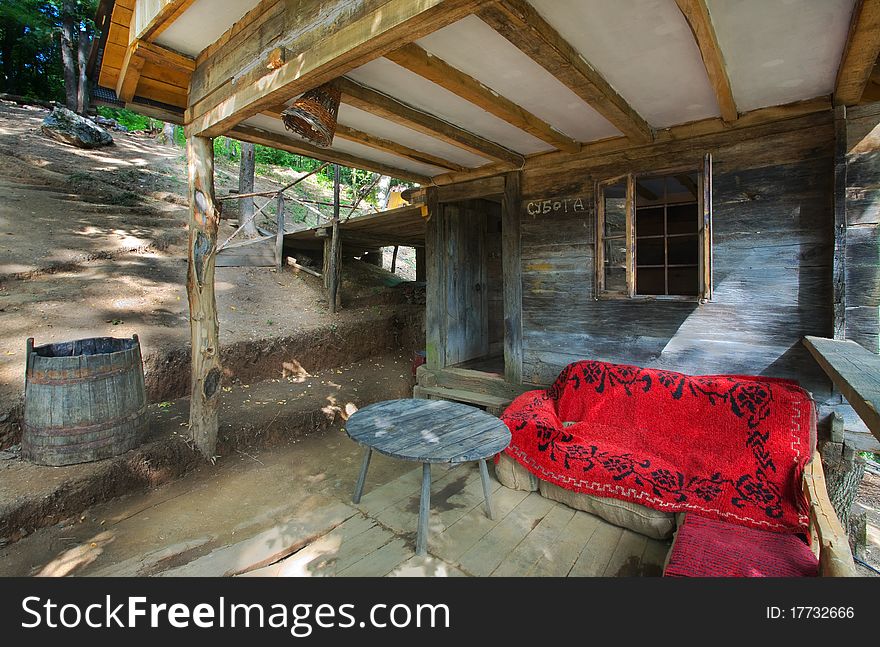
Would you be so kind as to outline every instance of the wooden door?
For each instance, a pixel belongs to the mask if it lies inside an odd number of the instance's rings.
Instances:
[[[444,204],[445,245],[444,264],[446,271],[446,325],[445,366],[452,366],[469,360],[487,355],[489,349],[487,276],[486,215],[472,202]]]

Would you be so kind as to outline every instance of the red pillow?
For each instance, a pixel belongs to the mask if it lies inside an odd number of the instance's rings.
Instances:
[[[664,575],[674,577],[815,577],[818,573],[818,559],[799,535],[776,533],[709,519],[686,513],[684,523],[679,527]]]

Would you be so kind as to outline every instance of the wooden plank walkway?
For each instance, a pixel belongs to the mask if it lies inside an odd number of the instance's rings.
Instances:
[[[659,576],[669,545],[614,526],[594,516],[546,499],[537,494],[508,489],[492,479],[495,521],[485,516],[480,475],[474,463],[452,466],[438,465],[432,466],[432,502],[428,554],[420,557],[413,555],[418,511],[421,467],[414,468],[397,479],[365,493],[359,505],[349,506],[349,516],[291,554],[263,568],[247,569],[247,576]],[[327,517],[337,521],[346,515],[337,509]]]

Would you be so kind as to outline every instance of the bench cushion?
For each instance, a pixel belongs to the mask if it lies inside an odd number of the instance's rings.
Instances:
[[[665,576],[680,577],[813,577],[818,575],[818,560],[799,535],[772,532],[686,514],[682,525],[678,528],[664,573]]]
[[[676,527],[674,514],[655,510],[642,505],[624,500],[575,492],[565,489],[546,481],[539,481],[539,493],[546,498],[563,503],[570,507],[593,514],[612,524],[619,526],[655,539],[667,539],[672,535]]]

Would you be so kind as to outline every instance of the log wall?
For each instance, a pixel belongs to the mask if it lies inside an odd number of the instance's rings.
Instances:
[[[846,338],[857,342],[875,354],[880,352],[880,103],[846,110],[845,188],[845,215],[846,232],[844,332]]]
[[[796,378],[822,402],[830,398],[830,383],[800,343],[804,335],[830,336],[832,327],[832,293],[834,126],[832,113],[828,112],[742,130],[647,146],[523,173],[521,224],[523,300],[523,381],[547,384],[570,361],[587,358],[666,368],[694,374],[745,373]],[[686,166],[699,169],[706,152],[713,156],[713,212],[714,296],[709,303],[594,299],[595,182],[630,172],[656,172]]]

